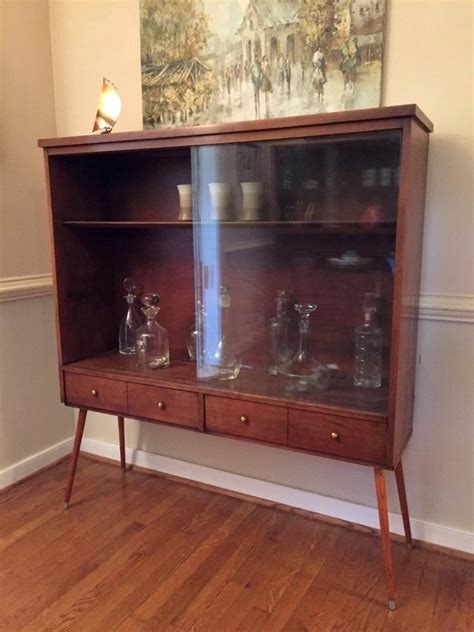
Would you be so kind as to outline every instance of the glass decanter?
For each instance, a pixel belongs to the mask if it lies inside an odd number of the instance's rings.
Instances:
[[[276,315],[270,319],[270,353],[273,363],[269,368],[269,373],[275,376],[278,372],[278,367],[289,360],[291,356],[291,348],[289,338],[290,319],[287,315],[287,296],[285,290],[277,290],[277,297],[275,301],[276,305]]]
[[[354,375],[353,382],[355,386],[366,388],[377,388],[381,386],[382,382],[382,365],[383,331],[378,326],[376,321],[377,303],[377,299],[374,293],[365,293],[363,309],[364,315],[364,323],[355,329]]]
[[[167,330],[158,323],[156,318],[160,309],[158,306],[160,299],[159,294],[144,294],[141,299],[143,306],[141,311],[145,314],[146,322],[138,330],[136,336],[136,351],[138,359],[138,366],[144,368],[149,368],[154,369],[168,367],[170,362],[169,355],[169,340]]]
[[[126,355],[134,355],[136,352],[136,333],[142,324],[142,320],[134,305],[136,295],[137,285],[132,277],[126,277],[123,282],[123,286],[127,293],[124,297],[128,306],[127,312],[123,317],[120,324],[119,333],[119,353]]]
[[[221,380],[233,380],[238,376],[241,366],[241,360],[235,351],[230,339],[232,334],[229,330],[229,313],[231,305],[231,293],[229,288],[225,286],[220,286],[219,304],[220,314],[220,324],[219,339],[215,351],[208,355],[205,353],[206,359],[203,373],[210,377],[216,377]]]
[[[299,331],[299,342],[297,351],[290,360],[285,363],[279,368],[279,372],[287,377],[288,381],[287,386],[288,390],[298,392],[311,391],[315,389],[323,390],[328,388],[330,380],[330,369],[325,365],[316,360],[313,356],[309,348],[310,318],[311,313],[317,309],[316,304],[295,304],[294,309],[300,314]]]

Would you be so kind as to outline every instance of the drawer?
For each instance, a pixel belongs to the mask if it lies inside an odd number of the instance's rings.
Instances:
[[[128,383],[128,397],[129,415],[189,427],[203,429],[203,422],[199,402],[199,394],[156,386],[150,386],[132,383]]]
[[[125,382],[85,375],[65,372],[65,395],[66,403],[75,405],[81,407],[127,414],[127,401],[126,386]]]
[[[258,440],[287,445],[287,408],[227,398],[211,396],[205,396],[206,430]]]
[[[323,414],[293,409],[289,409],[289,446],[320,453],[325,453],[351,459],[380,464],[385,463],[387,424],[376,422],[370,422],[358,419]]]

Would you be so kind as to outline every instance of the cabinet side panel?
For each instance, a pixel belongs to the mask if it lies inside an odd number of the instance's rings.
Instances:
[[[53,217],[49,162],[48,151],[44,150],[44,162],[46,186],[48,210],[48,218],[50,249],[50,258],[53,281],[53,293],[54,299],[55,321],[56,339],[58,363],[60,391],[60,399],[64,403],[64,377],[62,369],[62,353],[60,331],[58,299],[57,273],[56,262],[56,246],[54,238]]]
[[[102,205],[102,188],[98,177],[94,185],[97,195],[90,194],[90,188],[83,194],[86,180],[93,169],[83,163],[71,164],[49,158],[47,168],[51,215],[51,230],[53,249],[57,322],[57,339],[59,347],[59,361],[63,365],[111,350],[116,346],[115,302],[111,250],[108,236],[99,232],[95,233],[76,232],[63,223],[63,219],[82,213],[96,213]]]
[[[418,312],[425,198],[427,161],[429,134],[413,120],[409,120],[405,125],[402,145],[399,208],[399,219],[396,250],[396,271],[393,312],[392,353],[390,373],[389,420],[389,438],[387,458],[388,464],[394,466],[398,461],[411,433],[413,419],[414,393],[417,347]]]

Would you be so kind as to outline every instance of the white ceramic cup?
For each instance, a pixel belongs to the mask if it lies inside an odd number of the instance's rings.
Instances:
[[[177,187],[179,196],[180,210],[178,217],[178,220],[183,221],[192,221],[192,188],[191,184],[178,184]]]
[[[257,181],[241,182],[243,204],[242,202],[242,213],[241,220],[254,221],[259,219],[262,206],[262,183]]]
[[[211,182],[209,185],[210,196],[211,200],[210,219],[215,220],[225,220],[229,218],[232,189],[230,183],[216,182]]]

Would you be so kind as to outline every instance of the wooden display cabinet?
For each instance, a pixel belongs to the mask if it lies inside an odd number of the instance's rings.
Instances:
[[[395,470],[407,543],[412,541],[400,458],[412,432],[418,301],[428,141],[433,125],[415,105],[408,105],[348,112],[187,128],[43,140],[49,197],[61,393],[62,402],[80,409],[65,504],[69,504],[87,410],[95,410],[118,415],[121,463],[125,470],[124,417],[169,424],[195,431],[235,437],[374,467],[389,604],[393,609],[395,596],[384,472]],[[278,289],[285,289],[292,302],[315,302],[319,309],[312,315],[311,351],[321,362],[332,366],[328,391],[289,392],[284,374],[270,375],[268,328]],[[171,367],[157,370],[138,368],[135,357],[118,354],[118,327],[126,307],[121,286],[123,278],[132,274],[145,290],[161,294],[160,323],[169,330]],[[221,283],[232,289],[228,330],[243,368],[232,382],[203,376],[204,351],[194,363],[188,357],[186,342],[198,299],[203,305],[207,345],[219,337],[220,318],[214,308]],[[362,321],[361,305],[366,291],[377,294],[379,324],[383,331],[383,380],[381,388],[358,388],[353,385],[354,330]],[[260,182],[262,190],[259,220],[243,221],[241,182]],[[210,182],[226,182],[231,194],[226,220],[211,219]],[[193,184],[193,222],[180,222],[177,184]],[[343,253],[356,251],[355,262],[346,265]]]

